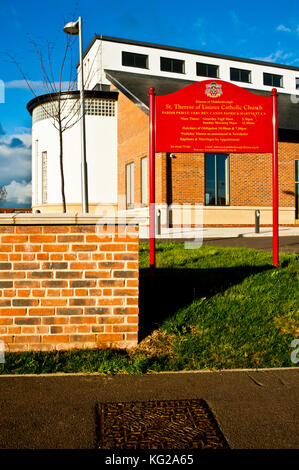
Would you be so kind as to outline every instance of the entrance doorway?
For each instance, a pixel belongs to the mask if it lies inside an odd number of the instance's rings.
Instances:
[[[207,153],[205,155],[205,205],[210,206],[222,206],[229,205],[229,154]]]

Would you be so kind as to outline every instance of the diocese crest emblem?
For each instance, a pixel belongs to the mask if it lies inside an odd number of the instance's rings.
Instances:
[[[215,82],[212,82],[206,86],[205,94],[209,97],[214,98],[216,98],[222,95],[223,93],[222,89],[222,85]]]

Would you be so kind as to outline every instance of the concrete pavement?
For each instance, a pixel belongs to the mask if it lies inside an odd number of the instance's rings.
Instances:
[[[250,370],[239,371],[162,373],[142,376],[119,375],[113,376],[91,375],[4,376],[0,376],[0,449],[56,449],[63,448],[72,449],[95,448],[97,437],[96,403],[108,401],[135,401],[203,398],[207,402],[231,448],[236,449],[299,449],[299,368],[286,369]]]
[[[241,237],[212,238],[204,239],[203,242],[204,245],[208,245],[228,247],[243,247],[263,250],[264,251],[272,251],[272,237],[267,237],[263,236],[259,237]],[[299,235],[297,236],[281,236],[279,240],[279,252],[284,253],[299,253]]]
[[[163,229],[161,235],[157,235],[156,239],[162,241],[187,242],[195,242],[197,247],[204,245],[240,247],[259,249],[266,251],[272,251],[272,231],[271,227],[261,228],[260,233],[255,233],[254,228],[250,227],[246,228],[242,227],[225,227],[223,228],[210,228],[196,229],[181,228],[175,229]],[[299,226],[297,227],[280,227],[279,232],[279,251],[287,253],[299,253]],[[144,231],[140,231],[140,241],[148,241],[148,236]]]
[[[259,233],[255,233],[255,227],[200,227],[195,229],[188,227],[180,227],[176,228],[161,228],[161,234],[156,234],[156,239],[190,239],[190,240],[194,239],[229,238],[246,238],[251,237],[255,239],[262,237],[272,237],[272,227],[261,227]],[[283,226],[279,227],[279,237],[291,236],[299,238],[299,225],[288,227]],[[149,228],[141,225],[139,229],[139,234],[140,238],[145,240],[149,238]]]

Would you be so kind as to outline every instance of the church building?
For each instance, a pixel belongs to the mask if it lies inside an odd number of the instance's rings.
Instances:
[[[89,213],[107,214],[120,213],[144,217],[148,215],[149,187],[149,88],[154,86],[156,95],[163,95],[175,92],[195,82],[220,79],[237,85],[258,95],[270,96],[274,87],[278,92],[278,157],[279,191],[279,225],[294,226],[299,223],[299,68],[290,66],[188,49],[104,36],[96,34],[84,53],[84,64],[86,115],[86,150],[88,174]],[[175,153],[157,153],[155,159],[156,204],[163,211],[162,224],[174,227],[179,221],[179,214],[185,207],[203,210],[203,226],[253,226],[255,222],[255,210],[261,210],[261,225],[268,226],[272,224],[272,155],[268,153]],[[59,212],[63,210],[60,187],[59,136],[50,119],[52,105],[59,98],[52,94],[41,96],[30,101],[27,107],[32,116],[32,210],[43,212]],[[75,118],[74,123],[63,132],[65,191],[68,212],[81,212],[81,167],[80,122]],[[79,91],[64,92],[62,97],[66,104],[65,113],[76,109]]]

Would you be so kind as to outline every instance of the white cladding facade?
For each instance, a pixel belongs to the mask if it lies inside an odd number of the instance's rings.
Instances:
[[[210,76],[198,76],[196,72],[196,63],[210,64],[218,66],[218,79],[229,81],[238,85],[253,89],[268,91],[272,91],[273,85],[264,85],[264,73],[282,76],[282,82],[280,87],[275,86],[279,93],[299,94],[299,69],[295,67],[291,67],[263,62],[249,60],[231,57],[198,52],[176,48],[167,48],[167,46],[149,45],[132,41],[127,41],[121,39],[96,36],[85,56],[84,61],[84,65],[86,81],[87,88],[92,89],[97,83],[110,84],[105,75],[105,69],[118,71],[131,72],[142,74],[196,81],[206,80]],[[134,67],[122,65],[122,52],[127,52],[148,55],[147,68]],[[184,73],[167,72],[161,71],[160,62],[161,57],[180,60],[184,61]],[[249,71],[250,73],[250,82],[234,81],[230,79],[230,68]]]
[[[117,199],[117,100],[93,98],[88,100],[87,113],[85,117],[86,127],[86,154],[88,173],[88,194],[92,212],[107,213],[115,210]],[[59,132],[53,124],[53,119],[49,118],[42,110],[48,105],[44,103],[36,106],[33,111],[32,140],[32,209],[44,212],[54,212],[61,211],[62,207]],[[63,162],[65,186],[65,194],[68,211],[81,212],[82,197],[81,192],[81,122],[75,116],[74,125],[63,131]],[[38,114],[43,116],[40,120]]]

